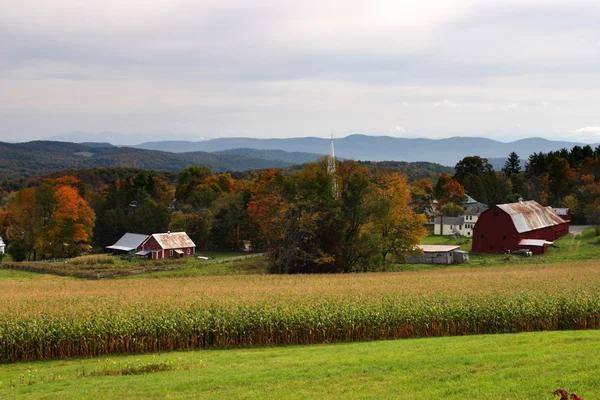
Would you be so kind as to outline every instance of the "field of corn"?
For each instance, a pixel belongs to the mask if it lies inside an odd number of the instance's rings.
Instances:
[[[0,362],[191,349],[314,343],[473,334],[600,328],[600,262],[593,260],[568,263],[388,273],[278,276],[264,275],[89,281],[43,275],[34,279],[0,279]]]

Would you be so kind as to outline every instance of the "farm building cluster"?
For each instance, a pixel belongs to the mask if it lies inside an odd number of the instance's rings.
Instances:
[[[169,232],[165,233],[156,233],[151,235],[147,235],[131,233],[126,233],[113,245],[105,247],[115,254],[125,254],[134,255],[139,258],[161,259],[173,257],[177,257],[194,256],[196,245],[185,232]]]
[[[549,246],[554,246],[555,241],[569,232],[570,212],[569,208],[559,208],[545,207],[534,201],[521,201],[514,203],[493,205],[489,207],[469,197],[463,205],[464,209],[463,213],[457,217],[437,216],[430,212],[428,223],[433,226],[433,235],[452,235],[472,238],[472,253],[509,253],[522,251],[526,254],[545,254]],[[406,257],[406,261],[410,263],[448,264],[468,261],[468,253],[460,251],[458,246],[436,245],[420,245],[423,255]]]
[[[562,217],[551,207],[545,207],[534,201],[523,201],[518,203],[501,204],[490,207],[480,215],[473,232],[473,242],[472,251],[478,253],[499,253],[512,252],[525,249],[529,250],[534,254],[545,254],[549,245],[569,232],[569,226],[568,213],[563,213]]]

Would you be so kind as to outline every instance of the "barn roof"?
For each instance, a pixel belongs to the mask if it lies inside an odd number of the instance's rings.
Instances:
[[[518,244],[521,246],[543,247],[544,245],[553,244],[553,242],[548,241],[540,239],[522,239]]]
[[[114,250],[129,251],[135,250],[138,247],[148,238],[148,235],[139,234],[131,233],[125,233],[114,245],[105,247],[108,249]]]
[[[553,211],[557,213],[560,216],[569,216],[570,209],[568,208],[556,208],[552,207]]]
[[[196,247],[195,243],[193,242],[185,232],[168,232],[166,233],[160,233],[152,235],[160,246],[164,249],[176,249],[181,248]]]
[[[565,223],[565,221],[555,212],[549,207],[544,207],[535,201],[531,200],[527,201],[507,204],[499,204],[496,206],[508,214],[509,214],[518,233],[527,232],[547,227],[554,226]]]
[[[417,246],[425,253],[430,252],[449,252],[454,250],[459,249],[460,246],[444,245],[421,245]]]

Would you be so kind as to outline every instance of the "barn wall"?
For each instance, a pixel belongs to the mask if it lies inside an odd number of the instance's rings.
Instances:
[[[517,231],[510,216],[498,207],[494,206],[483,212],[479,217],[473,231],[473,237],[472,252],[479,253],[503,253],[509,250],[513,250],[517,249],[520,236]]]
[[[143,250],[161,250],[162,248],[158,243],[155,238],[151,236],[148,240],[147,240],[137,249],[138,251]]]
[[[531,254],[537,255],[546,254],[547,250],[547,246],[546,245],[542,246],[535,246],[519,245],[518,248],[521,249],[526,249],[531,251],[533,253]]]
[[[453,264],[453,256],[452,252],[426,252],[422,255],[418,256],[407,256],[405,259],[407,263],[418,264]]]
[[[162,259],[163,257],[162,248],[154,237],[151,237],[137,249],[138,251],[143,250],[160,250],[155,259]],[[195,256],[195,247],[184,247],[186,248],[181,248],[177,249],[184,252],[184,256],[188,256],[187,251],[189,248],[190,252],[189,256]],[[170,249],[164,249],[164,258],[170,257]]]

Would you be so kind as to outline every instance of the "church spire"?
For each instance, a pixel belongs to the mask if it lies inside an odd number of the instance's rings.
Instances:
[[[334,148],[334,138],[332,132],[331,136],[330,147],[330,155],[329,153],[327,168],[328,174],[332,175],[332,190],[335,198],[339,198],[338,186],[336,170],[336,164]]]

